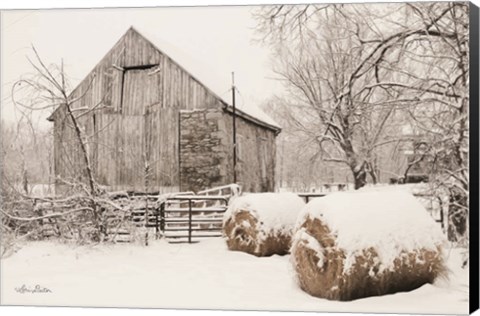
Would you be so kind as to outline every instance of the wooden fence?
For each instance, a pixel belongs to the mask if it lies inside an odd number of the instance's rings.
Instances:
[[[147,193],[131,192],[111,193],[110,198],[124,211],[121,215],[119,209],[107,208],[103,210],[105,219],[106,233],[108,240],[116,242],[130,242],[141,239],[148,243],[148,239],[153,236],[157,239],[163,237],[170,242],[196,242],[198,238],[211,237],[220,237],[222,233],[223,216],[228,207],[230,198],[240,194],[240,187],[229,185],[203,191],[196,194],[192,192],[181,192],[169,194],[157,195]],[[430,194],[414,193],[436,222],[440,223],[443,230],[446,226],[444,217],[448,207],[440,198]],[[73,229],[80,230],[74,225],[65,226],[66,218],[49,218],[43,220],[40,224],[43,228],[43,237],[52,237],[67,233]],[[48,203],[36,204],[35,210],[40,215],[50,212],[61,212],[61,206],[53,206]],[[308,203],[311,199],[323,197],[329,193],[296,193]],[[70,221],[76,225],[90,221],[88,217],[82,218],[81,216]]]
[[[220,237],[222,232],[223,214],[227,209],[230,197],[240,194],[241,188],[236,185],[227,185],[199,192],[181,192],[157,196],[152,194],[130,192],[126,195],[129,201],[125,201],[126,196],[120,196],[119,201],[124,201],[129,205],[121,204],[130,209],[129,217],[120,226],[110,225],[109,233],[115,242],[128,242],[140,238],[145,238],[146,242],[151,235],[157,238],[164,237],[170,242],[195,242],[198,238],[211,237]],[[138,230],[145,235],[139,236]]]
[[[230,186],[226,186],[210,190],[198,192],[204,195],[195,195],[191,192],[173,194],[164,200],[155,204],[153,200],[150,204],[140,202],[139,206],[132,208],[131,219],[136,227],[143,227],[150,230],[150,234],[155,235],[157,238],[164,237],[170,242],[195,242],[198,238],[211,237],[220,237],[222,234],[223,215],[228,207],[228,203],[230,198],[239,192]],[[441,199],[429,194],[414,193],[414,196],[418,198],[436,222],[440,224],[443,230],[445,228],[444,211]],[[296,193],[308,203],[311,199],[325,196],[328,193]],[[129,232],[127,229],[117,233],[118,236],[124,236],[128,238]],[[218,194],[225,193],[225,195],[210,195],[215,193]],[[122,241],[120,237],[115,241]]]

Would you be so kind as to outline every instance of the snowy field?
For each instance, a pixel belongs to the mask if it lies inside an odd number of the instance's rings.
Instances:
[[[298,288],[295,282],[289,256],[258,258],[244,253],[228,251],[224,241],[220,238],[203,239],[197,244],[170,244],[162,240],[153,242],[150,246],[129,245],[74,246],[49,242],[33,242],[26,244],[13,256],[1,260],[1,280],[2,304],[113,307],[148,307],[214,309],[311,311],[406,313],[468,314],[468,269],[461,269],[461,257],[458,249],[447,250],[450,279],[437,281],[434,285],[427,284],[415,291],[362,299],[350,302],[330,301],[309,296]],[[33,289],[37,285],[51,292],[41,293],[22,292],[21,288]]]

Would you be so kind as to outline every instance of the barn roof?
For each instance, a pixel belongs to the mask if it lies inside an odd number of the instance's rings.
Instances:
[[[212,69],[206,66],[205,63],[197,59],[191,54],[172,44],[160,38],[156,34],[152,34],[144,30],[139,31],[138,29],[132,26],[131,29],[136,32],[148,41],[159,51],[163,54],[169,57],[176,63],[199,82],[206,87],[220,100],[224,103],[227,108],[228,112],[233,112],[233,108],[231,104],[221,97],[224,91],[220,91],[218,87],[222,86],[217,79],[211,77]],[[248,120],[255,120],[256,122],[276,130],[280,131],[281,127],[268,115],[256,106],[246,105],[240,108],[236,106],[236,113]]]
[[[219,91],[218,87],[222,86],[217,79],[212,79],[212,71],[210,67],[206,67],[204,62],[195,59],[192,54],[186,52],[172,44],[159,38],[156,34],[152,34],[144,30],[140,31],[132,26],[127,32],[134,31],[151,44],[158,51],[169,58],[208,90],[214,96],[224,104],[224,108],[228,113],[233,113],[233,106],[220,96],[224,93]],[[236,106],[236,115],[256,124],[274,130],[277,134],[282,129],[273,119],[259,108],[251,105],[245,105],[240,108]],[[53,120],[53,112],[47,120]]]

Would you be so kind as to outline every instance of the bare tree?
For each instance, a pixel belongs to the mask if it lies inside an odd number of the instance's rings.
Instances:
[[[410,135],[401,135],[404,114],[411,109],[433,103],[448,103],[445,98],[469,100],[467,96],[445,84],[441,71],[449,71],[439,61],[454,58],[458,55],[432,56],[425,53],[425,46],[438,47],[438,42],[453,45],[455,40],[460,54],[465,54],[466,39],[457,31],[468,28],[468,11],[468,5],[461,3],[429,3],[414,5],[405,4],[363,5],[316,5],[294,6],[280,5],[261,8],[256,14],[264,41],[273,47],[278,61],[276,71],[284,80],[289,93],[290,106],[295,124],[317,143],[319,153],[324,160],[346,164],[352,171],[356,188],[365,186],[369,174],[374,183],[378,177],[376,160],[379,149],[388,144],[411,141]],[[465,75],[465,59],[456,64]],[[466,87],[461,75],[456,81]]]
[[[269,21],[271,38],[273,38],[278,62],[275,70],[285,81],[290,94],[290,105],[296,126],[304,131],[316,144],[318,153],[324,161],[346,164],[353,174],[355,189],[366,185],[368,173],[375,183],[378,177],[375,164],[375,150],[380,146],[398,140],[397,136],[393,137],[386,132],[387,123],[394,114],[396,107],[401,105],[401,92],[377,87],[368,87],[379,77],[371,53],[371,41],[365,42],[361,39],[371,33],[369,24],[362,20],[354,17],[355,6],[331,5],[322,7],[308,6],[301,10],[286,6],[278,6],[271,16],[272,8],[268,8],[257,16]],[[278,32],[285,35],[274,37]],[[281,19],[279,23],[273,22],[277,19]]]
[[[14,104],[24,115],[40,111],[44,112],[49,109],[62,108],[65,114],[62,122],[73,134],[73,139],[63,139],[63,143],[58,145],[75,147],[79,156],[65,158],[65,159],[76,160],[81,159],[81,170],[76,170],[81,175],[76,179],[55,179],[73,187],[80,188],[83,198],[77,197],[67,198],[67,204],[63,199],[51,198],[44,198],[40,199],[31,197],[28,192],[16,192],[21,199],[40,201],[57,205],[53,208],[72,207],[80,212],[87,212],[91,214],[90,221],[94,224],[91,233],[91,238],[95,240],[102,240],[102,234],[105,234],[105,218],[102,217],[105,201],[101,196],[103,192],[99,189],[92,167],[92,156],[89,150],[89,145],[92,135],[88,135],[82,124],[82,119],[91,112],[101,110],[104,106],[101,101],[97,104],[93,104],[88,107],[81,107],[82,100],[93,85],[95,80],[95,74],[91,78],[85,93],[78,95],[71,94],[68,80],[63,68],[63,62],[58,66],[45,64],[34,47],[32,47],[34,59],[28,59],[33,69],[33,73],[24,76],[12,85],[12,99]],[[12,220],[21,221],[29,221],[32,219],[24,216],[16,217],[11,213],[2,211],[3,214]],[[69,216],[70,212],[62,212],[48,217]],[[44,219],[43,215],[37,219]],[[78,220],[79,218],[70,220]]]
[[[333,162],[324,162],[318,154],[317,145],[314,137],[306,131],[303,125],[299,125],[295,115],[294,116],[288,102],[282,98],[275,97],[263,104],[262,107],[274,120],[282,126],[282,132],[277,138],[277,172],[280,188],[288,188],[295,191],[309,191],[315,189],[321,190],[323,185],[335,183],[348,183],[348,177],[351,177],[347,167]]]
[[[448,190],[450,198],[450,202],[448,218],[449,222],[449,239],[468,243],[468,239],[469,185],[469,162],[468,158],[469,132],[468,112],[469,100],[469,7],[469,3],[445,3],[435,5],[423,6],[416,4],[409,5],[413,13],[420,18],[429,21],[433,17],[441,15],[442,19],[437,19],[434,25],[435,36],[418,38],[415,44],[418,48],[415,52],[408,52],[405,58],[411,66],[410,73],[417,78],[419,88],[425,87],[425,93],[421,96],[425,101],[414,108],[409,109],[409,115],[415,129],[424,136],[427,146],[425,152],[431,166],[432,183],[441,190]],[[418,71],[420,63],[424,71]]]
[[[81,158],[84,162],[89,192],[92,195],[98,195],[98,188],[94,178],[87,142],[88,136],[82,128],[80,122],[80,118],[85,115],[85,109],[81,109],[75,104],[80,101],[83,96],[75,98],[71,98],[67,78],[63,69],[63,61],[59,67],[55,65],[47,67],[38,54],[34,46],[32,46],[35,58],[34,60],[28,59],[34,70],[33,74],[25,77],[15,82],[12,88],[12,99],[16,107],[24,110],[37,111],[61,107],[65,108],[67,115],[66,119],[74,131],[76,137],[76,141],[80,149]],[[86,109],[90,112],[98,108]]]
[[[43,129],[39,128],[39,121],[35,119],[29,111],[20,111],[20,108],[18,112],[19,116],[16,122],[3,121],[1,127],[2,140],[1,147],[2,166],[3,176],[8,177],[11,183],[26,194],[30,194],[37,184],[42,185],[48,184],[50,180],[52,170],[52,166],[49,159],[52,152],[52,143],[47,131]],[[37,159],[30,159],[34,157]]]

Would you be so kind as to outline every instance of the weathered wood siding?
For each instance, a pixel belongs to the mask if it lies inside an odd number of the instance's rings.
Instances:
[[[99,183],[113,190],[124,189],[144,190],[145,178],[148,173],[149,190],[154,191],[176,191],[180,188],[179,158],[179,120],[180,110],[209,109],[222,109],[224,103],[214,94],[169,57],[165,55],[135,30],[131,28],[95,67],[71,94],[70,99],[78,114],[86,109],[96,108],[81,118],[81,124],[86,133],[89,153],[95,178]],[[273,170],[275,162],[274,133],[240,118],[238,124],[239,135],[243,136],[245,144],[241,145],[244,152],[239,163],[239,180],[251,191],[262,191],[273,190]],[[53,115],[55,136],[54,162],[56,176],[60,178],[82,178],[85,167],[79,151],[79,144],[71,126],[65,118],[65,108],[60,107]],[[226,119],[224,124],[228,134],[231,130],[230,119]],[[225,179],[233,179],[230,173]],[[149,172],[145,169],[148,164]]]
[[[273,192],[275,188],[276,140],[275,132],[252,123],[237,115],[236,120],[237,148],[237,162],[236,166],[237,172],[237,183],[240,184],[245,192]],[[227,179],[233,179],[233,132],[233,121],[231,113],[224,112],[223,117],[226,130],[229,131],[229,136],[232,140],[228,142],[226,150],[228,154],[227,175]]]
[[[57,178],[56,183],[60,188],[67,183],[74,183],[79,181],[83,182],[86,178],[85,160],[79,145],[78,138],[74,130],[72,122],[70,118],[67,114],[64,107],[58,111],[60,111],[61,118],[57,120],[54,125],[54,164]],[[77,120],[82,129],[92,129],[86,116]]]
[[[152,191],[166,186],[174,190],[179,188],[178,160],[178,117],[180,109],[193,109],[201,107],[218,108],[223,104],[216,96],[171,59],[163,54],[135,30],[130,29],[77,87],[70,96],[74,108],[91,108],[96,105],[98,110],[89,113],[82,119],[88,139],[89,151],[95,176],[99,183],[113,189],[143,189],[145,177],[145,161],[149,159],[150,170],[149,180]],[[60,108],[54,113],[55,147],[55,172],[58,177],[67,178],[78,176],[80,171],[84,169],[83,160],[80,159],[78,142],[69,124],[65,124],[65,108]]]

